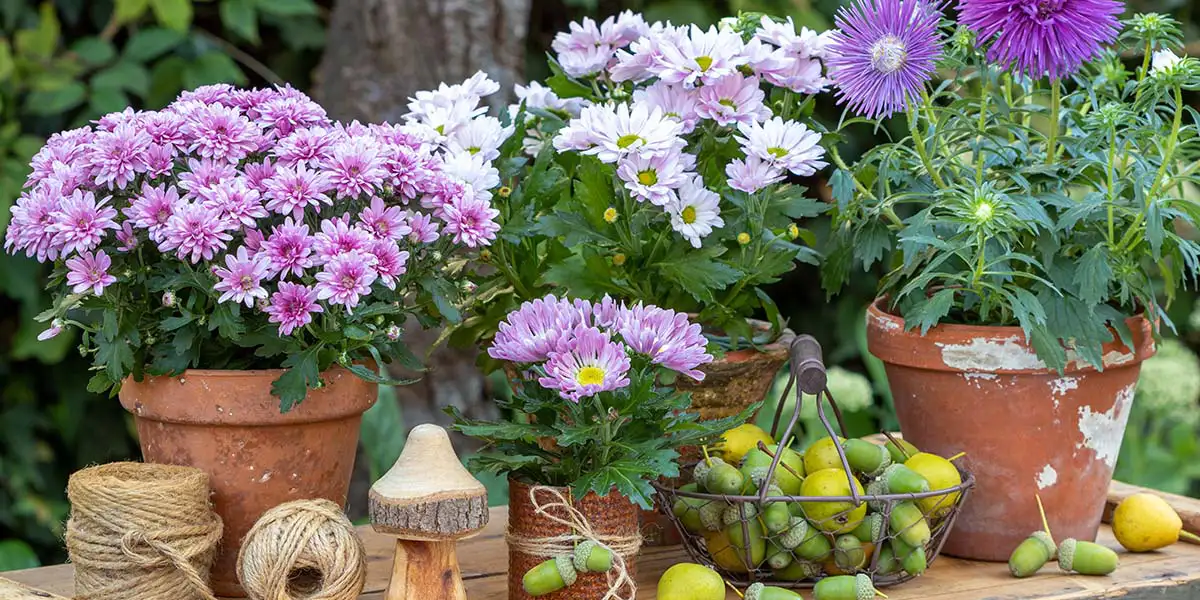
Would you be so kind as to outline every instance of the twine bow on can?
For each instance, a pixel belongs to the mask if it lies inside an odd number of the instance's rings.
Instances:
[[[612,567],[607,573],[608,590],[600,600],[634,600],[637,588],[636,583],[629,573],[626,558],[636,556],[642,544],[642,537],[637,534],[629,536],[603,534],[596,532],[584,514],[573,505],[569,497],[558,488],[546,486],[534,486],[529,489],[529,501],[537,515],[568,529],[569,533],[549,537],[525,538],[515,535],[510,529],[505,538],[512,549],[537,557],[550,558],[562,555],[571,555],[578,544],[585,541],[590,541],[609,550],[613,557]],[[539,500],[538,495],[549,496],[548,501]]]

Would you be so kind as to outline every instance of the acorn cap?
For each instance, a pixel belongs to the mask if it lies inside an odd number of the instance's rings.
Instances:
[[[574,566],[573,557],[568,555],[560,555],[555,557],[555,565],[565,585],[570,586],[574,584],[579,575]]]
[[[723,514],[723,523],[726,525],[731,525],[745,521],[749,521],[755,518],[758,514],[758,509],[756,505],[748,503],[740,503],[727,507]]]
[[[1072,538],[1066,538],[1057,548],[1059,567],[1063,570],[1068,571],[1073,571],[1073,564],[1076,545],[1076,540]]]
[[[749,586],[744,593],[744,600],[758,600],[766,586],[760,581]]]
[[[1057,548],[1053,539],[1048,533],[1043,530],[1038,530],[1033,532],[1030,537],[1036,539],[1043,544],[1047,552],[1048,559],[1055,559]]]
[[[876,591],[869,576],[865,574],[860,573],[855,576],[856,582],[856,600],[871,600],[876,596]]]
[[[710,501],[699,508],[699,516],[702,526],[709,531],[718,531],[724,527],[723,517],[726,507],[721,503],[714,501]]]
[[[789,527],[779,538],[780,544],[785,548],[791,550],[799,546],[808,536],[809,526],[805,518],[792,516]]]
[[[369,497],[369,512],[373,530],[408,540],[429,541],[458,540],[476,534],[487,525],[489,518],[486,488],[465,469],[456,454],[445,429],[434,424],[422,424],[412,429],[400,456],[390,470],[371,486]]]
[[[703,460],[696,464],[693,470],[693,480],[701,485],[701,487],[704,487],[704,482],[712,466],[708,461]],[[714,463],[722,460],[718,458],[709,459]]]
[[[887,484],[884,479],[881,477],[870,481],[865,490],[867,496],[878,496],[888,494]],[[868,506],[872,511],[879,512],[883,512],[887,502],[880,500],[868,500]]]

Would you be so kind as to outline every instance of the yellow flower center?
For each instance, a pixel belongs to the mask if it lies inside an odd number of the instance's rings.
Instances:
[[[637,177],[638,181],[643,185],[649,186],[657,184],[658,180],[656,171],[650,169],[649,169],[638,172]]]
[[[701,71],[707,71],[711,66],[714,61],[713,57],[705,56],[698,56],[695,60]]]
[[[731,108],[736,110],[737,108],[736,104],[731,99],[723,98],[718,101],[718,104]]]
[[[767,148],[767,153],[777,158],[784,158],[788,153],[787,149],[777,146]]]
[[[481,148],[477,146],[472,146],[467,148],[468,153],[472,155],[476,154],[480,152]]]
[[[697,212],[694,206],[688,206],[683,209],[681,214],[681,218],[685,224],[692,224],[696,222],[697,216]]]
[[[614,207],[610,207],[605,210],[603,217],[606,222],[611,224],[615,222],[618,217],[618,213]]]
[[[788,226],[788,233],[790,238],[794,240],[799,237],[800,231],[797,225],[793,223]]]
[[[750,244],[751,240],[751,236],[746,232],[738,233],[737,239],[738,243],[742,245]]]
[[[580,369],[576,376],[577,383],[581,385],[598,385],[603,383],[605,375],[604,370],[598,367],[592,366],[587,366]]]
[[[616,142],[618,148],[625,149],[637,142],[642,141],[641,137],[635,134],[627,134],[618,138]]]

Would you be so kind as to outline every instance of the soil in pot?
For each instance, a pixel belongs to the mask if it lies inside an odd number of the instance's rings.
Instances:
[[[286,413],[280,413],[279,399],[270,394],[271,383],[283,372],[275,370],[239,371],[190,370],[178,377],[146,377],[143,381],[125,380],[120,391],[121,404],[135,416],[143,457],[147,462],[198,467],[210,474],[214,508],[224,521],[224,533],[210,581],[217,596],[244,597],[236,576],[235,561],[244,535],[266,510],[291,500],[324,498],[344,506],[356,452],[361,416],[376,400],[377,387],[338,367],[321,375],[327,386],[310,391],[305,401]]]
[[[904,438],[923,450],[947,457],[964,451],[963,464],[977,479],[943,551],[948,555],[980,560],[1003,561],[1028,534],[1042,527],[1034,495],[1041,495],[1055,538],[1095,539],[1133,399],[1141,362],[1155,353],[1150,323],[1141,317],[1128,320],[1134,343],[1131,349],[1116,339],[1104,347],[1104,371],[1073,360],[1063,374],[1044,368],[1019,328],[938,325],[922,336],[916,331],[905,331],[903,319],[887,312],[882,301],[876,301],[867,311],[868,343],[870,351],[884,362]]]

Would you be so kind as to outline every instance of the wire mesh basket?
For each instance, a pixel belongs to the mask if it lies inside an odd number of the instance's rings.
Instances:
[[[782,433],[778,432],[786,403],[781,401],[774,414],[771,437],[784,443],[771,447],[760,442],[739,465],[720,466],[722,461],[707,458],[683,465],[683,471],[697,473],[696,482],[678,486],[656,483],[657,505],[679,531],[684,547],[695,562],[711,567],[732,584],[745,586],[758,582],[789,588],[810,587],[825,576],[866,573],[877,588],[893,585],[918,577],[935,560],[975,480],[970,473],[946,461],[943,468],[956,470],[959,484],[928,490],[928,481],[910,468],[893,466],[889,452],[877,444],[879,465],[874,465],[871,448],[854,441],[849,458],[842,442],[850,444],[840,410],[829,391],[820,346],[811,336],[797,336],[790,347],[790,376],[782,397],[796,390],[795,408]],[[840,442],[826,444],[836,452],[838,466],[807,474],[800,454],[786,447],[800,419],[805,393],[813,397],[819,419],[830,439]],[[842,435],[839,439],[825,412],[825,403],[832,409]],[[730,467],[736,467],[742,482],[730,473]],[[903,454],[903,446],[886,434]],[[827,450],[824,461],[833,460]]]

